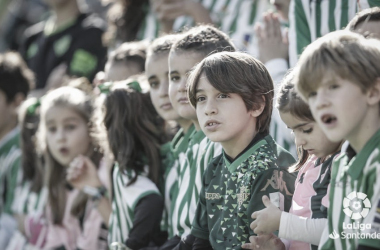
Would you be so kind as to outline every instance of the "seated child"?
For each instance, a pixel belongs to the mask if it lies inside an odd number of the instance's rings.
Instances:
[[[376,39],[366,39],[362,36],[348,31],[337,31],[317,40],[306,48],[299,61],[299,67],[296,73],[296,87],[304,99],[308,101],[313,116],[329,140],[336,142],[348,139],[349,145],[345,153],[336,159],[333,164],[329,197],[330,205],[328,212],[328,225],[323,232],[319,249],[380,249],[380,213],[380,183],[377,179],[380,171],[380,157],[379,153],[380,137],[380,65],[380,41]]]
[[[194,67],[198,63],[210,54],[220,51],[235,51],[235,47],[230,39],[226,34],[211,26],[207,25],[200,25],[189,30],[172,46],[169,56],[169,97],[173,107],[181,117],[191,120],[194,125],[195,131],[190,136],[187,149],[178,168],[178,187],[173,193],[171,212],[169,236],[175,236],[185,239],[191,232],[191,228],[197,205],[202,185],[202,178],[206,167],[212,158],[221,154],[221,144],[210,141],[205,135],[201,128],[194,108],[190,105],[187,94],[187,82],[189,73]],[[192,242],[192,237],[187,240]]]
[[[267,199],[267,197],[263,197],[263,201],[266,207],[264,210],[253,213],[252,218],[255,219],[251,225],[252,230],[260,236],[253,237],[251,243],[242,247],[248,249],[256,249],[256,244],[262,249],[281,249],[284,244],[270,245],[276,241],[267,239],[272,239],[277,238],[272,232],[279,230],[278,236],[281,237],[287,249],[317,249],[322,232],[327,222],[328,197],[327,193],[331,175],[331,164],[334,157],[340,149],[341,142],[332,142],[328,140],[314,119],[308,106],[295,91],[293,80],[294,73],[292,71],[285,79],[281,87],[277,100],[277,107],[280,112],[280,116],[289,129],[292,129],[298,149],[299,155],[299,160],[292,168],[293,172],[298,172],[292,203],[289,213],[282,212]]]
[[[7,52],[0,55],[0,250],[6,247],[13,233],[17,227],[17,223],[13,216],[16,211],[12,208],[16,198],[16,190],[22,186],[21,177],[22,179],[22,170],[20,167],[21,160],[20,131],[18,124],[18,111],[21,104],[28,94],[34,83],[34,75],[18,53],[12,52]]]
[[[113,51],[110,55],[105,66],[105,81],[119,81],[126,80],[128,77],[144,72],[145,68],[146,50],[149,43],[146,41],[141,41],[137,42],[127,42],[122,44]]]
[[[282,210],[289,211],[294,187],[295,176],[287,172],[287,167],[294,163],[294,158],[276,143],[269,134],[269,126],[272,112],[273,84],[271,77],[262,63],[247,54],[236,52],[222,52],[207,57],[199,63],[189,77],[188,93],[191,104],[195,107],[200,126],[210,140],[221,144],[224,152],[210,162],[203,177],[203,185],[191,233],[197,238],[194,243],[197,247],[210,245],[215,249],[235,249],[249,241],[249,236],[254,234],[249,225],[250,214],[265,207],[260,197],[267,194],[275,204]]]

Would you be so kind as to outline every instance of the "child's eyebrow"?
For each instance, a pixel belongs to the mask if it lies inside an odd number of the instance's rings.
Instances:
[[[157,78],[156,75],[152,75],[154,76],[150,76],[148,79],[148,81],[153,80],[151,79],[156,79]]]
[[[305,123],[298,124],[292,128],[289,129],[293,129],[293,130],[298,128],[309,124],[309,122]]]
[[[62,121],[65,122],[72,121],[76,121],[79,119],[76,117],[70,117],[66,118]]]
[[[174,70],[176,71],[170,71],[169,74],[175,74],[173,73],[179,74],[178,71]]]
[[[196,93],[204,92],[204,90],[202,89],[196,89],[195,93],[198,94]]]
[[[54,124],[54,120],[47,120],[46,123],[47,125]]]

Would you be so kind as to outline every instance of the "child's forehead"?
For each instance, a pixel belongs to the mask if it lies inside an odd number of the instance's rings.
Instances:
[[[313,86],[310,86],[312,90],[316,90],[320,88],[321,87],[328,85],[337,81],[340,77],[332,72],[326,72],[319,80],[314,82],[315,83],[311,85]]]
[[[189,52],[185,51],[186,52],[170,52],[169,61],[170,72],[174,70],[187,72],[193,69],[198,63],[202,61],[204,57],[202,54],[198,53]]]

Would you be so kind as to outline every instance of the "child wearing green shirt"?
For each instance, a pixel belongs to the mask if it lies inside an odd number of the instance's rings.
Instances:
[[[287,167],[294,163],[293,157],[276,143],[269,134],[269,126],[272,112],[273,84],[271,77],[263,64],[248,54],[236,52],[223,52],[209,56],[200,62],[192,72],[189,78],[188,93],[191,104],[195,107],[200,126],[206,135],[211,141],[221,143],[224,152],[209,163],[203,177],[203,185],[191,232],[196,238],[193,246],[211,247],[215,249],[240,249],[242,244],[249,241],[249,237],[254,234],[249,225],[249,220],[252,213],[264,208],[261,196],[267,195],[281,210],[289,211],[294,187],[295,176],[287,172]]]

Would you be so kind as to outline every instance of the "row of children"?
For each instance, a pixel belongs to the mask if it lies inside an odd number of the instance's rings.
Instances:
[[[353,192],[365,193],[372,207],[355,222],[370,224],[370,228],[355,227],[352,232],[379,233],[378,213],[379,189],[376,179],[378,171],[378,139],[380,90],[378,62],[380,58],[380,42],[346,31],[336,32],[318,40],[306,49],[294,71],[286,78],[276,99],[281,118],[294,133],[300,154],[298,162],[269,136],[273,106],[274,90],[272,78],[263,64],[248,54],[235,52],[235,47],[227,35],[210,26],[199,26],[183,33],[159,38],[149,45],[145,67],[147,81],[132,79],[99,85],[102,93],[97,97],[72,87],[62,87],[50,92],[40,100],[27,100],[23,114],[21,151],[17,146],[18,134],[16,110],[29,91],[30,73],[17,55],[11,52],[1,56],[4,82],[1,86],[3,114],[8,116],[2,122],[2,160],[11,171],[7,170],[6,193],[0,221],[0,244],[5,249],[41,248],[48,249],[106,249],[111,243],[120,243],[131,249],[253,249],[314,248],[318,245],[323,249],[378,249],[379,238],[354,238],[330,239],[329,234],[346,230],[345,225],[352,223],[350,216],[344,215],[342,206],[352,208],[343,198]],[[165,121],[176,121],[180,129],[168,144]],[[372,22],[371,14],[355,20],[357,28]],[[343,140],[349,140],[350,146],[338,156]],[[278,236],[292,241],[281,241],[271,233],[279,229]],[[17,163],[21,154],[22,164]]]

